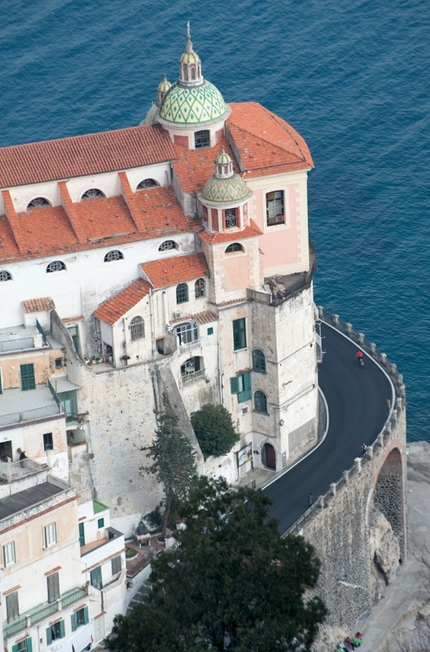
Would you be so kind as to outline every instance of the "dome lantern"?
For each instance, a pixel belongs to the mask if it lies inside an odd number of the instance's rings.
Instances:
[[[164,74],[164,78],[162,82],[158,85],[157,92],[157,105],[161,105],[165,95],[170,88],[171,88],[171,84],[167,79],[166,74]]]
[[[201,62],[200,58],[196,52],[194,52],[190,33],[190,23],[187,21],[187,33],[186,50],[181,56],[179,62],[179,84],[186,87],[200,86],[204,81],[201,71]]]

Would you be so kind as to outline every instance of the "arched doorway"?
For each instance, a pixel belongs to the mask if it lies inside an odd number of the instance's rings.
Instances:
[[[265,443],[262,449],[262,463],[264,467],[272,470],[276,471],[276,454],[274,448],[270,443]]]

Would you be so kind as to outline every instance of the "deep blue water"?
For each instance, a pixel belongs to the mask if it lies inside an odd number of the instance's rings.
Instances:
[[[96,0],[0,0],[0,146],[136,125],[144,118],[164,72],[172,82],[178,75],[177,62],[185,44],[186,21],[190,19],[194,46],[203,61],[203,74],[219,88],[227,101],[257,100],[289,121],[307,139],[316,165],[309,178],[310,232],[317,245],[319,267],[315,282],[316,302],[350,321],[394,361],[404,375],[408,396],[409,440],[429,439],[430,387],[428,380],[429,295],[426,278],[430,263],[429,240],[429,135],[430,3],[423,0],[273,0],[200,1]]]

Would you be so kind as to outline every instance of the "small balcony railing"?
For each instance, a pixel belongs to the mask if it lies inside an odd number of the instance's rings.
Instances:
[[[53,405],[48,405],[40,407],[2,415],[0,415],[0,427],[8,426],[14,424],[32,421],[59,414],[62,412],[61,406]]]
[[[69,606],[75,602],[87,596],[86,590],[79,588],[75,588],[61,595],[59,599],[51,603],[44,603],[25,613],[15,620],[9,623],[3,624],[3,633],[5,638],[11,636],[24,629],[28,628],[32,625],[43,620]]]
[[[187,385],[192,383],[200,379],[205,377],[205,370],[203,369],[188,374],[183,376],[182,377],[182,383],[183,385]]]
[[[183,343],[178,346],[178,349],[180,353],[188,352],[189,351],[200,347],[201,343],[200,339],[198,339],[192,341],[188,343]]]
[[[47,464],[41,464],[29,458],[28,458],[15,462],[0,462],[0,483],[10,483],[21,479],[25,476],[31,475],[47,469],[49,468]]]

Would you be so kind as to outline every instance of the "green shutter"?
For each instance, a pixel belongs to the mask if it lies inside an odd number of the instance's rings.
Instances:
[[[21,379],[22,387],[23,392],[27,390],[35,389],[35,385],[34,364],[25,364],[20,366]]]
[[[78,625],[77,613],[73,613],[71,616],[71,627],[73,633],[76,629],[77,629]]]
[[[62,619],[59,623],[59,638],[64,638],[65,634],[65,621],[63,620]]]
[[[88,607],[84,607],[83,609],[84,621],[84,625],[88,624],[89,620]]]
[[[239,392],[239,377],[235,376],[235,377],[230,378],[231,389],[231,393],[234,394],[238,394]]]
[[[46,637],[47,645],[51,645],[52,643],[52,631],[51,627],[48,627],[46,630]]]
[[[32,652],[32,638],[30,637],[26,639],[26,648],[27,652]]]
[[[247,373],[242,374],[243,389],[238,395],[238,402],[243,402],[251,399],[251,393],[252,395],[251,386],[251,376],[250,372],[245,372]]]
[[[80,545],[81,547],[85,545],[85,532],[84,523],[82,522],[80,523],[79,524],[79,533]]]
[[[18,645],[16,644],[17,645],[13,645],[12,648],[12,652],[18,652]]]

